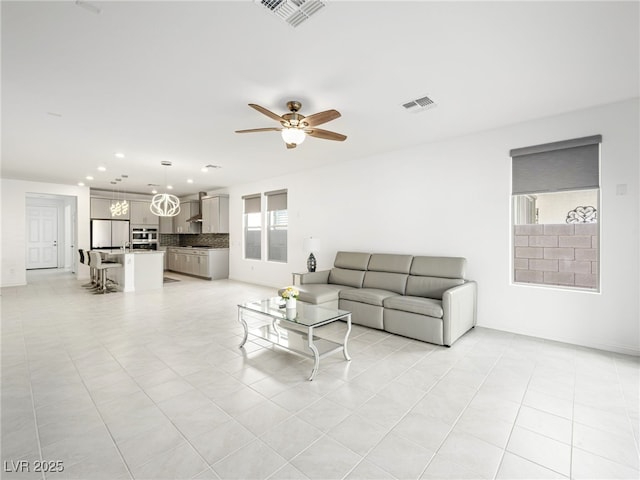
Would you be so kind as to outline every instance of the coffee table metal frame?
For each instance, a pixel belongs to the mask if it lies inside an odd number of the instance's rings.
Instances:
[[[309,380],[313,380],[319,369],[320,360],[325,357],[341,351],[347,361],[351,360],[347,347],[347,343],[351,330],[351,312],[323,307],[298,301],[295,310],[280,308],[280,297],[275,297],[259,301],[248,302],[238,305],[238,320],[244,330],[244,335],[239,348],[243,347],[247,341],[250,334],[291,352],[314,359],[314,365]],[[339,343],[314,335],[314,329],[334,322],[339,320],[346,320],[347,327],[343,343]],[[248,325],[244,317],[247,312],[253,313],[252,319],[264,319],[269,321],[257,327]]]

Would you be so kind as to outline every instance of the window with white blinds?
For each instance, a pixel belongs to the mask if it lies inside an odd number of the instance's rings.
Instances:
[[[260,194],[243,196],[243,206],[244,242],[244,259],[261,260],[262,256],[262,221],[261,198]]]
[[[287,263],[288,218],[288,205],[287,190],[280,190],[265,193],[267,206],[267,260],[277,262]]]

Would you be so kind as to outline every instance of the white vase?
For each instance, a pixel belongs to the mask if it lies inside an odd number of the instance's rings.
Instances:
[[[296,298],[289,298],[287,299],[286,300],[286,308],[289,309],[295,309],[296,307]]]

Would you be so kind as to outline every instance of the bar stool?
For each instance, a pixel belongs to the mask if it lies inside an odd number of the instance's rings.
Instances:
[[[80,263],[88,266],[90,265],[89,252],[87,251],[85,256],[85,253],[83,249],[79,249],[78,251],[79,253]],[[82,285],[84,287],[93,287],[94,285],[93,271],[90,267],[90,282]]]
[[[108,288],[107,284],[108,280],[107,275],[107,270],[114,268],[121,268],[123,265],[117,262],[104,262],[99,252],[93,251],[89,251],[92,266],[96,271],[98,278],[98,291],[101,291],[104,295],[104,293],[108,293]]]

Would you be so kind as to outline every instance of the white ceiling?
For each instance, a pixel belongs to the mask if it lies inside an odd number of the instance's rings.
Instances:
[[[319,13],[295,29],[251,0],[186,2],[182,1],[91,2],[101,10],[100,15],[72,2],[3,2],[2,7],[2,177],[67,184],[83,181],[91,187],[111,189],[110,181],[124,173],[130,176],[121,187],[134,192],[149,192],[148,183],[164,183],[164,173],[179,195],[236,184],[474,132],[546,116],[639,96],[639,2],[398,2],[332,1]],[[303,115],[334,108],[343,116],[320,127],[348,135],[344,143],[309,138],[295,150],[287,150],[277,132],[236,135],[233,130],[279,125],[246,105],[255,102],[281,115],[290,99],[301,100]],[[401,104],[426,94],[436,101],[438,107],[418,113],[406,112]],[[205,174],[199,170],[208,163],[223,167]],[[174,162],[168,170],[159,165],[164,159]],[[126,159],[115,159],[114,152],[125,152]],[[97,172],[98,165],[107,166],[107,172]],[[84,181],[85,175],[94,175],[95,181]]]

